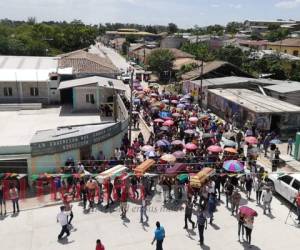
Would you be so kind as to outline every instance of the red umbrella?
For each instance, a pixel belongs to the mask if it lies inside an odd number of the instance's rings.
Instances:
[[[240,213],[246,216],[247,217],[253,217],[258,215],[257,212],[253,209],[247,206],[241,206],[239,209]]]
[[[170,120],[165,121],[162,125],[165,126],[173,126],[174,125],[174,121]]]
[[[258,142],[257,138],[250,136],[251,137],[246,137],[245,140],[247,143],[252,144],[257,144]]]
[[[189,143],[185,145],[185,148],[188,150],[196,150],[198,148],[197,145],[196,145],[192,143]]]
[[[162,119],[158,118],[153,121],[156,123],[163,123],[165,121]]]

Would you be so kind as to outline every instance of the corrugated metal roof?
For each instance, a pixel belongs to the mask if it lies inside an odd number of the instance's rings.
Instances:
[[[219,96],[257,113],[300,113],[300,107],[268,96],[265,96],[256,92],[245,89],[213,89],[208,91]]]
[[[61,82],[59,88],[60,89],[64,89],[76,87],[89,85],[93,84],[97,84],[100,87],[111,88],[113,89],[122,90],[126,91],[126,87],[124,83],[120,80],[102,77],[96,76],[91,76],[93,77],[88,77],[71,80]]]
[[[3,82],[44,82],[49,80],[49,74],[57,71],[56,70],[56,69],[39,70],[29,69],[25,70],[21,69],[0,69],[0,81]]]
[[[264,88],[270,90],[280,93],[287,93],[300,91],[300,82],[284,82],[284,83],[276,85],[268,86]]]
[[[58,58],[54,57],[44,57],[24,56],[11,56],[1,55],[0,58],[0,69],[21,69],[26,70],[33,69],[37,70],[42,69],[47,69],[51,68],[52,69],[56,69],[58,65]]]

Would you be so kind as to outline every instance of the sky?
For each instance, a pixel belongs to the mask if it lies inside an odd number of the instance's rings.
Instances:
[[[88,24],[94,24],[110,22],[149,24],[160,24],[165,25],[171,22],[176,23],[179,27],[186,28],[196,25],[201,27],[216,24],[225,24],[230,21],[261,20],[288,19],[300,20],[300,0],[0,0],[0,19],[27,20],[28,17],[36,17],[37,21],[45,21],[54,20],[58,21],[79,19]]]

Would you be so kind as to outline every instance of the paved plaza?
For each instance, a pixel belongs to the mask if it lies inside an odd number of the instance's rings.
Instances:
[[[24,211],[14,218],[11,213],[0,219],[0,226],[1,250],[52,250],[64,249],[83,250],[94,249],[96,239],[101,238],[107,250],[148,250],[156,248],[150,244],[152,239],[156,220],[160,221],[165,228],[166,234],[164,245],[164,250],[201,249],[197,229],[187,231],[183,229],[184,223],[184,209],[176,208],[172,205],[163,206],[159,194],[153,198],[148,214],[150,219],[147,225],[139,223],[138,204],[129,203],[128,220],[121,220],[118,205],[114,210],[106,211],[102,208],[85,213],[79,203],[74,203],[73,211],[74,211],[73,229],[70,238],[57,242],[57,236],[60,230],[60,226],[56,221],[56,216],[59,210],[59,205]],[[242,198],[242,203],[255,208],[259,215],[255,219],[254,228],[252,236],[253,245],[251,249],[258,250],[258,249],[267,250],[298,249],[299,243],[300,228],[296,224],[294,214],[285,222],[289,210],[284,202],[275,198],[272,203],[272,216],[263,215],[261,207],[256,206],[255,202],[248,202]],[[226,208],[223,202],[225,197],[222,197],[222,201],[215,214],[215,220],[213,225],[209,225],[205,233],[205,245],[202,249],[230,250],[241,249],[248,249],[247,243],[238,243],[237,230],[237,221]],[[193,216],[194,222],[197,217]]]

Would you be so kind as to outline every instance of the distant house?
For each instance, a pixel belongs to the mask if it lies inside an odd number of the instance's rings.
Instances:
[[[116,38],[110,41],[110,46],[120,52],[122,52],[123,45],[126,41],[126,39],[124,38]]]
[[[150,41],[157,40],[161,38],[162,37],[158,34],[155,34],[143,31],[140,31],[136,29],[119,29],[115,31],[106,31],[105,35],[106,39],[111,40],[115,39],[116,38],[124,38],[128,36],[134,36],[138,38],[139,39]]]
[[[275,42],[271,42],[267,44],[267,48],[275,51],[289,54],[295,56],[300,56],[300,39],[298,38],[289,38],[279,41]]]
[[[108,77],[115,77],[119,74],[119,70],[113,64],[108,57],[102,57],[98,55],[87,52],[83,50],[78,50],[65,54],[59,55],[58,66],[60,68],[72,68],[74,75],[81,77],[83,76],[96,75]]]
[[[143,44],[137,43],[139,44],[134,44],[130,46],[128,54],[129,57],[137,63],[142,63],[144,64],[146,60],[147,54],[148,56],[155,47],[153,46],[149,46],[145,44]]]
[[[249,74],[243,71],[238,67],[230,63],[222,61],[211,61],[213,62],[208,62],[204,64],[203,71],[203,78],[213,78],[231,76],[249,77],[253,77]],[[201,69],[200,67],[193,70],[182,75],[182,80],[196,80],[200,79],[201,75]]]
[[[254,49],[259,50],[263,50],[267,48],[268,41],[266,40],[246,40],[240,39],[236,41],[237,44],[241,46]]]
[[[164,38],[160,41],[160,47],[163,48],[174,48],[179,49],[182,45],[183,43],[187,41],[188,40],[180,36],[168,36]]]

